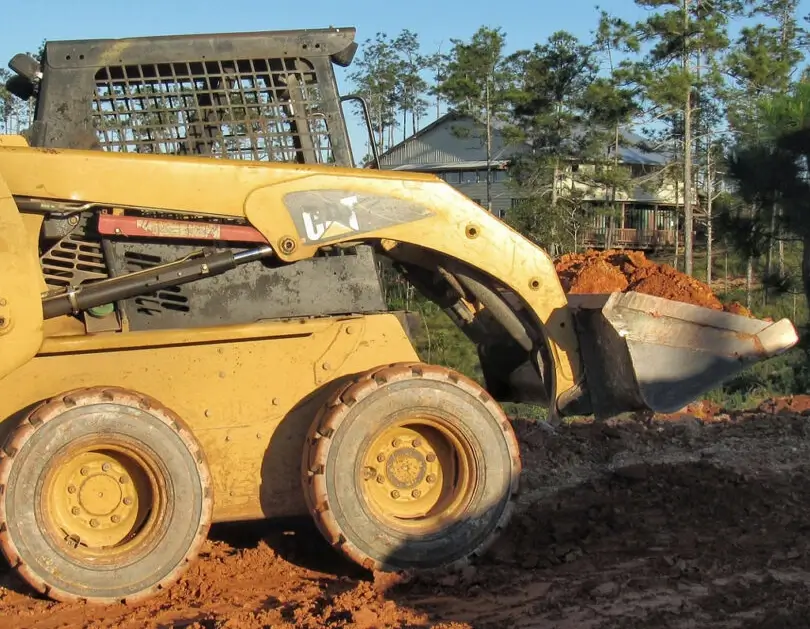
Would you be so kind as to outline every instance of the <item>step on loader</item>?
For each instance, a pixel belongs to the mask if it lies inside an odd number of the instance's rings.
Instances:
[[[507,524],[519,486],[522,458],[503,401],[547,404],[552,419],[574,414],[604,417],[633,410],[674,411],[749,365],[786,351],[798,341],[790,321],[766,322],[633,293],[566,298],[549,255],[436,176],[355,167],[333,66],[350,64],[356,48],[353,28],[334,29],[46,43],[42,64],[24,55],[13,58],[11,92],[36,101],[34,124],[25,136],[0,136],[0,547],[19,577],[52,599],[105,603],[142,601],[171,586],[187,570],[213,523],[309,515],[332,546],[370,571],[426,570],[460,565],[481,555]],[[411,340],[408,314],[387,308],[378,265],[385,259],[448,314],[478,347],[484,383],[420,359]]]

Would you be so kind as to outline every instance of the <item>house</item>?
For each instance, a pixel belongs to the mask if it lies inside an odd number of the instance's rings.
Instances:
[[[620,208],[612,222],[599,208],[608,207],[611,197],[610,190],[590,187],[584,182],[591,179],[583,176],[594,164],[567,163],[561,171],[559,187],[579,190],[589,210],[580,245],[598,248],[607,246],[649,249],[674,246],[680,235],[676,233],[677,209],[683,205],[682,196],[671,181],[665,181],[660,172],[670,163],[665,154],[641,150],[641,137],[627,131],[622,131],[618,159],[629,170],[633,181],[638,183],[631,194],[617,193],[616,202]],[[380,155],[380,168],[385,169],[432,173],[446,181],[478,204],[487,207],[487,170],[486,149],[480,129],[476,130],[471,119],[449,112]],[[508,166],[512,158],[531,149],[526,145],[508,145],[504,138],[502,124],[493,124],[489,195],[492,212],[503,219],[521,200],[519,189],[510,181]]]

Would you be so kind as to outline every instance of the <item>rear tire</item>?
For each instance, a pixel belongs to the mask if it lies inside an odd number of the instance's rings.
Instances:
[[[368,569],[382,571],[423,570],[458,566],[483,553],[496,538],[510,518],[521,469],[518,445],[510,423],[500,406],[475,382],[449,369],[423,364],[401,364],[368,372],[336,394],[314,420],[305,449],[302,470],[306,500],[313,518],[324,537],[349,558]]]
[[[207,536],[211,520],[212,500],[210,474],[201,448],[179,417],[153,399],[125,389],[98,387],[69,392],[37,406],[8,437],[0,459],[0,549],[18,576],[38,591],[59,601],[85,601],[102,604],[143,601],[178,580]]]

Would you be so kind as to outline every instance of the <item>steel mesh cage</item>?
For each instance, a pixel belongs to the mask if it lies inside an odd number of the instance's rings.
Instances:
[[[203,61],[107,66],[96,71],[91,120],[102,148],[109,151],[186,155],[190,154],[232,159],[306,163],[335,163],[324,111],[339,104],[323,102],[312,63],[302,58],[273,58],[223,61]]]

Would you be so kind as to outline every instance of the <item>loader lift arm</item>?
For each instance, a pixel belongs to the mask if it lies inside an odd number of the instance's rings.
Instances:
[[[274,254],[260,264],[288,265],[314,258],[326,250],[371,245],[398,264],[422,291],[440,305],[477,345],[489,392],[496,400],[548,403],[551,417],[574,414],[608,415],[647,408],[664,412],[674,411],[748,365],[786,351],[798,342],[795,329],[787,319],[773,324],[698,308],[696,312],[670,301],[647,296],[614,296],[595,305],[567,299],[549,255],[458,191],[433,176],[327,166],[226,162],[204,158],[127,155],[87,151],[11,147],[0,149],[0,170],[13,194],[25,205],[37,198],[56,206],[68,199],[82,200],[84,207],[105,208],[132,216],[147,215],[196,221],[226,221],[257,229],[256,240],[264,239]],[[650,351],[660,347],[664,360],[650,360]],[[147,181],[149,186],[126,184]]]
[[[535,363],[543,364],[549,378],[543,385],[550,400],[557,400],[567,391],[574,390],[581,373],[573,321],[549,255],[470,200],[433,176],[338,168],[333,166],[243,163],[191,157],[132,155],[85,151],[12,147],[0,150],[0,169],[16,197],[76,200],[135,213],[146,210],[168,216],[248,220],[265,238],[282,264],[311,258],[321,249],[370,243],[414,274],[414,268],[456,279],[469,300],[488,301],[486,320],[491,312],[513,341],[497,358],[514,365],[528,360],[527,339],[534,345],[532,351],[546,356]],[[524,307],[517,315],[498,294],[503,290]],[[479,325],[462,327],[475,339],[482,339]],[[121,184],[126,182],[151,181],[149,186]],[[83,175],[94,171],[92,179]]]

